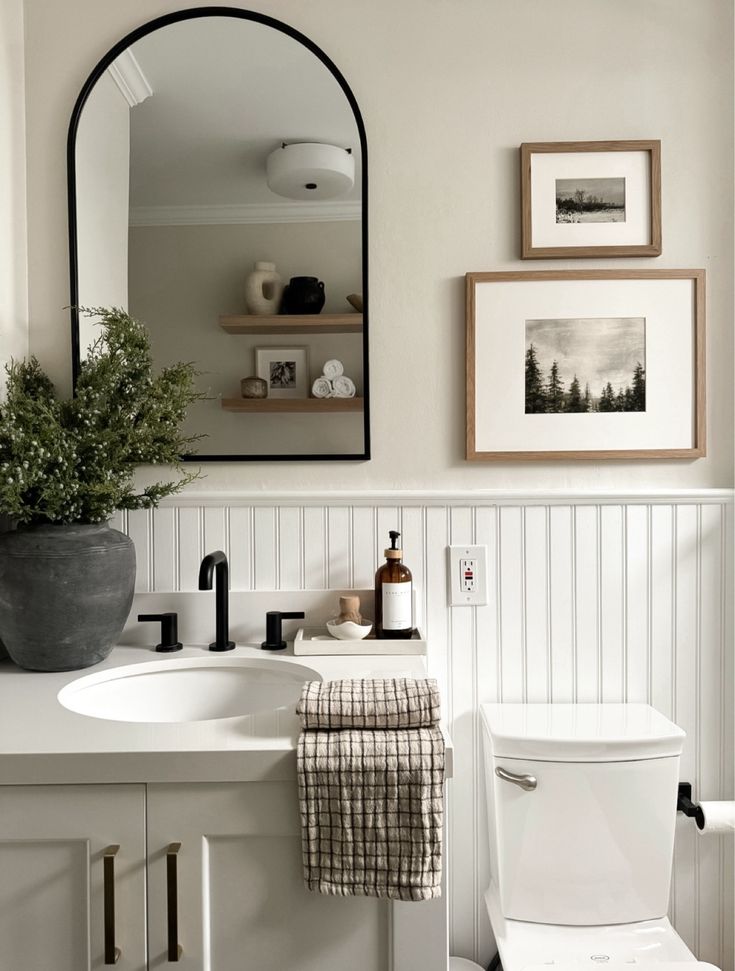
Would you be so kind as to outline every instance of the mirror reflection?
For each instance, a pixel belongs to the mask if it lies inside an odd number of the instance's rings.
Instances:
[[[367,458],[367,341],[362,309],[364,281],[363,132],[348,92],[320,53],[271,23],[239,16],[208,16],[206,12],[183,19],[169,18],[103,62],[79,114],[73,151],[72,242],[79,274],[73,301],[77,306],[121,306],[148,325],[156,364],[195,361],[207,399],[192,407],[186,434],[204,434],[196,458]],[[93,320],[75,319],[81,357],[95,336]]]

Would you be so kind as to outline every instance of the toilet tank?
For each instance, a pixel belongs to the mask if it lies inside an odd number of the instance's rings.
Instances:
[[[675,825],[679,763],[685,733],[653,708],[640,704],[499,704],[481,706],[488,808],[491,872],[505,918],[552,924],[587,925],[626,923],[664,917],[668,908]],[[499,778],[498,770],[512,778]]]

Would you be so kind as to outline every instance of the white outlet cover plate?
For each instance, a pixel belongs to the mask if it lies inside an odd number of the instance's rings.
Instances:
[[[486,605],[488,601],[487,574],[487,545],[453,545],[448,547],[448,594],[450,606],[467,606]],[[475,578],[475,588],[473,592],[462,591],[461,585],[461,573],[460,562],[467,559],[476,561]]]

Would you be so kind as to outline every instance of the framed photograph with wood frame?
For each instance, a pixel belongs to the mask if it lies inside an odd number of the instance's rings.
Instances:
[[[309,348],[305,346],[290,347],[272,346],[255,347],[255,373],[267,382],[267,396],[271,398],[282,398],[303,399],[308,397],[310,384],[309,379]]]
[[[705,456],[705,270],[605,270],[482,272],[466,274],[466,458],[471,461],[643,459],[691,459]]]
[[[520,146],[521,177],[522,259],[553,258],[659,256],[662,248],[660,140],[527,143]]]

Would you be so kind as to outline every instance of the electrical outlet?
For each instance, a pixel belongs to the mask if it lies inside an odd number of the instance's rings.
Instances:
[[[472,605],[483,605],[488,603],[487,584],[487,546],[449,546],[448,551],[449,566],[448,570],[449,606]]]
[[[463,593],[472,593],[476,592],[477,559],[473,558],[460,558],[460,591]]]

